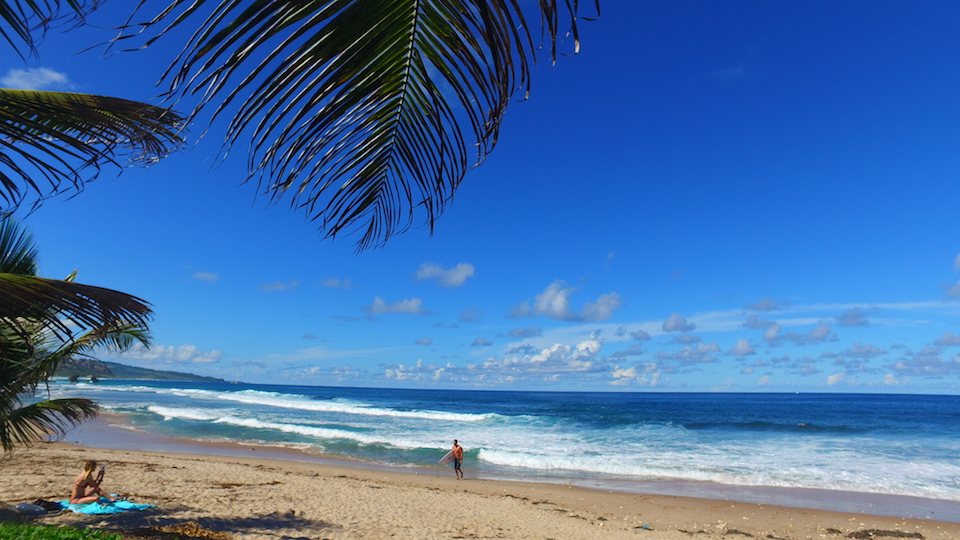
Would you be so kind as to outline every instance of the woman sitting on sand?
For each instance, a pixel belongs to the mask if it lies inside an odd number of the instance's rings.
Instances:
[[[104,468],[102,467],[94,480],[93,473],[97,466],[97,462],[93,460],[89,460],[84,463],[83,471],[78,476],[74,483],[70,500],[70,504],[85,504],[98,501],[101,496],[113,501],[117,499],[105,493],[100,487],[104,476]]]

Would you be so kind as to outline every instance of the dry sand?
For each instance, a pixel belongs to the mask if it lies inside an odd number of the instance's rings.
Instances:
[[[273,460],[83,448],[63,443],[42,444],[0,465],[0,504],[7,506],[39,499],[64,500],[84,459],[96,459],[108,468],[104,488],[137,502],[158,505],[146,511],[102,516],[88,516],[66,512],[37,518],[39,523],[128,530],[195,521],[208,531],[227,533],[234,539],[453,539],[500,538],[545,540],[590,539],[684,540],[745,539],[788,540],[860,538],[895,538],[960,539],[960,524],[933,521],[850,514],[681,497],[606,492],[561,485],[466,479],[458,482],[451,476],[402,473]]]

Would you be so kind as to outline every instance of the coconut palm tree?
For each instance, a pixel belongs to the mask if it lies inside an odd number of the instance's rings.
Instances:
[[[65,358],[88,355],[97,347],[120,352],[139,342],[148,346],[150,338],[146,324],[151,310],[141,299],[115,291],[73,283],[75,272],[62,281],[37,278],[37,250],[30,236],[11,218],[0,218],[0,288],[5,288],[10,302],[0,301],[0,447],[6,457],[18,446],[29,445],[50,435],[61,435],[84,419],[94,416],[98,410],[94,402],[84,399],[36,399],[37,392]]]
[[[76,93],[31,91],[0,88],[0,215],[8,214],[25,203],[31,202],[35,206],[50,196],[82,190],[84,184],[96,178],[103,165],[152,164],[181,146],[184,117],[170,110],[144,103],[111,97]],[[60,0],[13,1],[0,1],[0,35],[16,53],[25,58],[35,53],[37,41],[54,21],[80,20],[100,3],[96,0],[64,0],[66,11],[60,14]]]
[[[315,222],[327,238],[357,232],[359,249],[378,246],[420,221],[432,229],[470,167],[481,163],[494,148],[507,104],[518,91],[529,94],[530,66],[544,44],[554,62],[563,41],[569,37],[571,53],[579,49],[580,0],[538,0],[537,4],[523,0],[155,0],[141,0],[113,44],[138,49],[172,38],[173,30],[188,30],[189,39],[163,76],[167,96],[173,101],[196,97],[190,120],[209,109],[208,121],[227,119],[223,156],[243,137],[249,137],[248,180],[256,180],[259,192],[272,203],[284,200]],[[37,27],[45,28],[60,0],[26,3],[36,7],[37,25],[18,25],[17,38]],[[78,19],[98,6],[98,0],[63,0]],[[25,3],[0,0],[0,17],[19,18],[14,7]],[[594,12],[599,15],[599,0],[593,0]]]
[[[572,53],[578,51],[579,0],[540,0],[536,3],[511,0],[165,0],[152,18],[126,25],[133,33],[124,34],[116,41],[135,43],[139,32],[146,47],[172,30],[186,26],[193,34],[165,75],[169,97],[200,96],[191,118],[211,106],[211,119],[229,115],[225,151],[247,132],[252,139],[248,154],[249,174],[272,202],[287,198],[291,207],[303,210],[327,237],[359,232],[358,249],[377,246],[421,219],[431,230],[471,165],[480,164],[494,147],[508,102],[518,90],[528,94],[530,66],[541,43],[533,39],[537,26],[555,61],[558,43],[570,35]],[[595,11],[599,15],[599,0],[593,0]]]

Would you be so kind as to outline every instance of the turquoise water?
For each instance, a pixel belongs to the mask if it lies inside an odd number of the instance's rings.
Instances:
[[[747,493],[754,488],[799,488],[821,492],[851,492],[960,502],[960,396],[817,394],[562,393],[335,388],[218,383],[203,384],[108,381],[95,384],[55,382],[50,389],[54,397],[86,397],[96,400],[126,426],[148,433],[207,441],[236,442],[293,447],[312,454],[398,467],[433,467],[456,437],[466,450],[465,466],[473,475],[615,487],[651,485],[713,486]]]

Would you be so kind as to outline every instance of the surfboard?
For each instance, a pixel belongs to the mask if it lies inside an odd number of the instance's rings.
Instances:
[[[453,463],[454,459],[453,451],[450,451],[441,458],[438,463],[440,465],[445,465]]]

